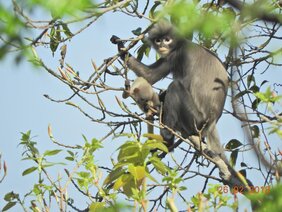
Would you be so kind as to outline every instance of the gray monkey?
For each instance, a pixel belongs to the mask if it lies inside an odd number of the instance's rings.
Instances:
[[[174,79],[168,87],[164,100],[163,112],[162,120],[165,125],[174,130],[180,132],[183,137],[200,134],[203,138],[207,137],[208,147],[211,154],[218,154],[224,159],[226,159],[216,131],[216,124],[222,113],[228,89],[228,78],[226,70],[219,58],[215,54],[203,47],[185,39],[177,34],[176,30],[167,21],[160,21],[150,30],[148,38],[152,46],[162,57],[151,65],[146,65],[140,62],[129,53],[124,51],[124,46],[117,36],[112,36],[111,42],[118,45],[121,58],[126,61],[129,68],[134,71],[136,75],[145,78],[151,85],[162,79],[171,73]],[[174,136],[168,129],[161,129],[161,134],[169,147],[173,146],[174,142]]]

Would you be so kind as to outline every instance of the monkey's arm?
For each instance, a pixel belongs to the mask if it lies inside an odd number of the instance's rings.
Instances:
[[[170,70],[168,61],[166,59],[162,58],[157,61],[153,64],[149,66],[146,65],[142,63],[135,58],[129,53],[125,51],[125,48],[123,42],[119,40],[120,39],[116,36],[114,34],[111,38],[111,42],[118,45],[118,51],[119,49],[121,59],[126,60],[129,68],[134,71],[137,76],[145,78],[151,85],[155,83],[163,78],[169,74]]]
[[[137,76],[145,78],[148,82],[152,85],[162,79],[169,74],[169,64],[162,58],[157,61],[153,64],[149,66],[146,65],[142,63],[132,56],[130,56],[127,61],[127,64],[130,69],[134,71],[134,72]]]

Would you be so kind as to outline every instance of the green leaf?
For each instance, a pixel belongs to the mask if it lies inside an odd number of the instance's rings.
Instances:
[[[211,9],[215,11],[216,11],[218,6],[216,6],[218,5],[212,2],[211,3],[207,3],[203,4],[202,8],[207,9]]]
[[[254,138],[258,138],[260,134],[260,130],[258,126],[256,125],[252,126],[251,127],[251,131]]]
[[[232,7],[227,7],[229,8],[223,8],[223,12],[224,16],[229,16],[229,18],[234,20],[236,17],[236,13]]]
[[[117,190],[124,186],[127,182],[131,180],[132,176],[131,176],[127,174],[124,174],[118,178],[115,182],[113,188],[115,190]]]
[[[83,172],[78,172],[77,175],[82,178],[89,178],[90,177],[90,173],[88,172],[81,171]]]
[[[140,160],[140,152],[138,150],[140,149],[136,149],[136,151],[133,150],[135,149],[131,149],[129,153],[129,150],[128,152],[124,151],[120,151],[121,154],[120,154],[118,159],[119,161],[118,165],[122,165],[123,166],[122,164],[127,165],[125,164],[132,163],[138,163]],[[122,154],[123,153],[125,154]]]
[[[57,163],[52,163],[48,162],[50,163],[44,163],[42,166],[42,168],[45,168],[50,167],[56,165],[66,165],[66,164],[61,162]]]
[[[43,155],[46,156],[52,156],[56,155],[63,150],[48,150],[46,151],[45,151]]]
[[[8,202],[9,202],[13,200],[18,198],[19,195],[13,192],[13,191],[11,192],[10,192],[6,194],[5,193],[4,200]]]
[[[243,145],[239,140],[235,139],[231,139],[226,145],[225,148],[228,150],[233,150]]]
[[[260,99],[255,99],[252,103],[252,109],[255,110],[256,110],[258,106],[261,101]]]
[[[154,19],[155,17],[155,11],[157,7],[161,4],[159,1],[155,1],[155,4],[154,4],[149,12],[149,18]]]
[[[79,106],[72,102],[69,102],[69,101],[64,104],[66,104],[74,107],[79,108]]]
[[[192,203],[195,205],[199,205],[199,200],[197,196],[193,196],[191,199]]]
[[[66,24],[62,22],[61,21],[61,25],[63,29],[64,34],[69,38],[73,36],[73,34],[70,30],[67,24]]]
[[[128,170],[133,177],[137,180],[140,180],[144,178],[145,176],[146,170],[145,172],[145,167],[141,166],[135,166],[131,164],[128,166]]]
[[[247,78],[247,88],[248,86],[248,89],[253,81],[255,85],[255,77],[252,75],[248,75]]]
[[[57,25],[56,30],[56,41],[59,43],[61,40],[61,34],[60,29],[60,25]]]
[[[65,157],[66,160],[70,161],[74,161],[74,158],[72,157]]]
[[[22,176],[28,175],[29,174],[33,172],[39,168],[36,167],[33,167],[29,168],[24,171],[23,170]]]
[[[265,92],[256,92],[254,95],[260,100],[265,103],[274,103],[282,98],[282,96],[280,96],[276,95],[276,93],[272,91],[270,87],[269,86]]]
[[[265,80],[261,83],[260,87],[266,83],[270,81]]]
[[[187,190],[187,187],[183,186],[180,186],[179,189],[181,191]]]
[[[168,168],[160,159],[160,158],[154,156],[150,158],[150,161],[156,169],[160,174],[165,175],[167,173],[168,169]]]
[[[91,204],[89,208],[89,212],[96,212],[103,211],[103,210],[105,207],[105,202],[95,202],[91,203]]]
[[[75,153],[71,152],[73,151],[67,150],[67,151],[73,158],[75,155]]]
[[[6,204],[2,210],[3,211],[7,211],[11,208],[15,206],[17,202],[10,202]]]
[[[82,134],[82,136],[84,140],[85,143],[89,143],[88,140],[85,135]],[[68,104],[72,105],[73,103],[68,102]]]
[[[244,96],[245,94],[252,93],[248,90],[243,90],[245,91],[239,92],[239,93],[235,95],[234,99],[239,99],[239,98]]]
[[[22,133],[21,141],[22,141],[26,142],[30,140],[30,138],[31,130],[30,130],[25,133],[22,132],[21,135]]]
[[[159,184],[159,182],[151,175],[150,174],[147,170],[146,173],[145,173],[147,178],[149,178],[152,182],[156,182],[154,183]]]
[[[256,85],[254,85],[248,89],[250,90],[254,93],[255,93],[259,92],[260,88]]]
[[[51,29],[50,36],[50,48],[52,52],[52,53],[54,57],[54,53],[57,49],[59,45],[59,40],[56,38],[60,38],[60,33],[59,31],[58,33],[56,29],[54,25]],[[59,33],[59,35],[57,34]]]
[[[280,211],[282,207],[282,185],[280,184],[278,184],[274,186],[265,186],[260,188],[262,188],[259,193],[255,193],[249,194],[247,195],[249,199],[253,202],[258,202],[261,203],[257,205],[256,210],[257,211],[271,211],[275,212],[276,211]]]
[[[236,164],[237,159],[238,155],[238,150],[235,150],[234,152],[233,150],[230,156],[230,163],[233,168]]]
[[[33,188],[33,190],[32,190],[35,195],[40,195],[42,192],[42,188],[40,184],[35,184]]]
[[[125,184],[123,186],[123,190],[125,195],[130,198],[133,194],[133,189],[136,189],[137,187],[136,183],[132,176],[131,175],[127,175],[127,177],[125,181]]]
[[[139,36],[141,34],[142,30],[142,28],[140,27],[136,28],[138,29],[132,30],[132,33],[137,36]]]
[[[117,190],[121,188],[125,183],[126,182],[124,182],[122,177],[120,177],[114,182],[113,189],[116,190]]]
[[[248,167],[246,163],[242,162],[240,163],[241,167]]]
[[[243,169],[239,171],[245,178],[247,178],[247,174],[246,169]]]
[[[158,149],[163,151],[164,152],[168,153],[168,149],[166,145],[161,141],[153,140],[148,140],[144,143],[143,148],[149,148],[151,150]]]
[[[276,133],[280,138],[281,140],[282,138],[282,130],[278,129]]]
[[[146,56],[150,55],[149,54],[151,49],[150,46],[146,45],[148,44],[143,44],[139,49],[138,47],[137,54],[137,59],[141,61],[145,53]]]
[[[128,142],[127,142],[120,147],[119,148],[120,150],[118,156],[118,161],[125,161],[131,159],[133,159],[139,156],[140,152],[140,146],[138,142],[134,142],[130,141]]]
[[[159,142],[163,142],[164,141],[162,136],[160,135],[155,134],[151,133],[147,133],[143,134],[143,137],[145,137],[149,139],[150,140],[155,140]]]
[[[114,170],[106,177],[106,179],[104,181],[103,185],[105,185],[109,184],[113,182],[125,173],[125,170],[123,168],[119,168]]]
[[[92,153],[97,150],[103,147],[101,143],[101,141],[100,141],[95,138],[94,137],[91,141],[91,153]]]

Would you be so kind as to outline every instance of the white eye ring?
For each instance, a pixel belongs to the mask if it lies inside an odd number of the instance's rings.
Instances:
[[[161,43],[161,39],[155,39],[154,43],[155,41],[155,44],[160,45]]]
[[[163,41],[165,45],[166,43],[166,45],[171,43],[172,41],[172,39],[170,38],[164,38]]]

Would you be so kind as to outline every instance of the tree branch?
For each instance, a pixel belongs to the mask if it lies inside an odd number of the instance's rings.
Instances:
[[[257,8],[258,9],[256,14],[256,18],[260,19],[261,20],[269,22],[278,23],[282,24],[282,16],[281,16],[278,14],[272,14],[268,13],[265,11],[261,9]],[[242,10],[245,8],[254,8],[252,5],[244,3],[239,0],[224,0],[232,6],[241,11]]]

